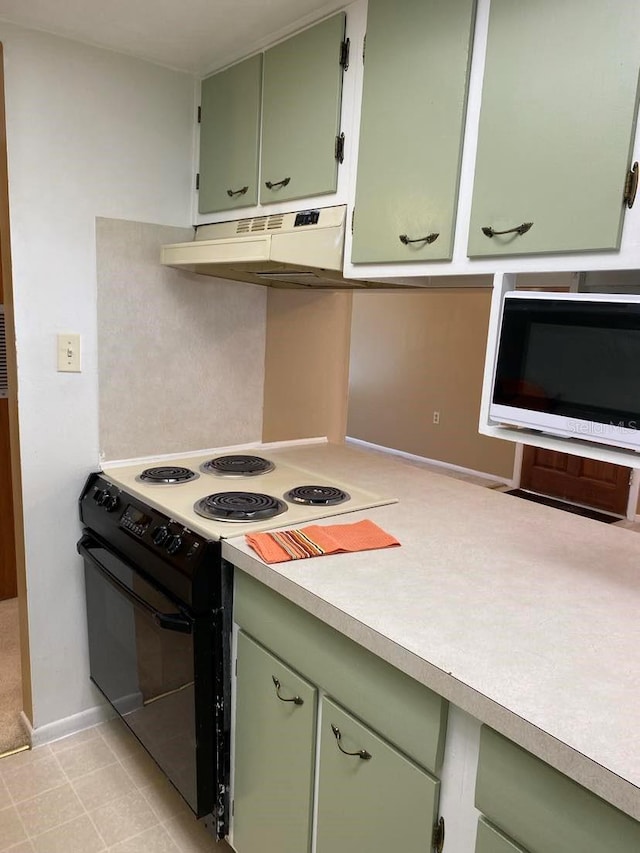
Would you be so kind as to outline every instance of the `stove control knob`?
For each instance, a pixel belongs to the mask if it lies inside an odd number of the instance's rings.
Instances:
[[[109,491],[104,490],[99,497],[98,501],[98,505],[102,507],[107,508],[112,497]]]
[[[102,489],[96,489],[93,496],[94,501],[99,505],[103,505],[105,498],[105,496],[109,494],[106,490]]]
[[[155,529],[152,534],[152,540],[154,544],[158,545],[162,545],[167,539],[169,535],[169,531],[166,526],[162,526]]]
[[[120,503],[119,499],[117,495],[109,495],[108,500],[104,503],[107,512],[114,512],[118,507]]]
[[[176,534],[170,538],[166,546],[167,553],[171,555],[178,553],[182,546],[183,542],[181,536]]]

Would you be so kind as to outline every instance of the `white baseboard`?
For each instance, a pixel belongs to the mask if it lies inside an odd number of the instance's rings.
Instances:
[[[369,442],[359,439],[347,436],[345,440],[345,443],[363,447],[387,454],[400,457],[414,462],[423,463],[442,468],[459,473],[493,481],[503,483],[512,488],[515,486],[514,480],[497,475],[490,474],[486,472],[479,471],[439,460],[420,456]]]
[[[29,738],[32,748],[52,742],[92,727],[113,718],[115,714],[109,705],[101,705],[86,710],[79,713],[42,726],[33,727],[23,711],[20,716],[21,722]]]

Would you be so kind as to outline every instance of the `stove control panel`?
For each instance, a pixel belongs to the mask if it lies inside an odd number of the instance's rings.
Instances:
[[[119,522],[120,526],[128,530],[138,537],[143,537],[151,523],[151,518],[139,509],[131,504],[129,504],[122,515]]]

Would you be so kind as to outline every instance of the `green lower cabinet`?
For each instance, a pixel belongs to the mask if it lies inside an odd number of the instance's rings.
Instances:
[[[310,849],[317,698],[316,689],[240,631],[238,638],[236,697],[236,731],[235,742],[233,844],[237,853],[304,853]]]
[[[638,853],[640,849],[640,824],[531,754],[487,727],[482,726],[475,798],[475,804],[479,811],[527,853],[602,853],[608,851],[619,853]],[[509,847],[478,847],[478,853],[512,853]]]
[[[523,848],[518,846],[504,835],[493,827],[480,818],[478,824],[478,829],[475,853],[528,853]]]
[[[316,853],[353,853],[360,850],[369,853],[386,853],[400,847],[404,853],[424,853],[430,851],[439,795],[439,782],[400,753],[329,699],[323,697],[321,705],[321,734],[318,779],[318,800]]]

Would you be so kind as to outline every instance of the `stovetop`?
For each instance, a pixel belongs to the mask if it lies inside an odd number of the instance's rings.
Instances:
[[[260,450],[249,454],[248,459],[258,459],[257,468],[263,467],[265,472],[255,473],[246,469],[245,462],[231,452],[198,454],[167,461],[156,461],[106,467],[104,474],[112,483],[208,539],[216,540],[279,527],[291,527],[325,518],[395,502],[395,498],[375,494],[334,479],[329,479],[313,471],[281,462],[276,451]],[[237,503],[247,503],[258,511],[247,521],[234,520],[232,511]],[[210,504],[222,506],[223,512],[229,511],[229,520],[203,518],[201,510],[208,510]],[[260,514],[262,507],[269,503],[265,498],[273,498],[279,510],[273,517],[263,518]],[[173,482],[166,484],[155,482],[158,469],[167,469]],[[303,497],[322,502],[311,505],[298,502],[301,492]],[[148,469],[155,471],[152,480],[141,479],[141,474]],[[181,469],[186,469],[199,475],[188,480]],[[211,467],[211,461],[222,457],[223,462]],[[210,500],[212,495],[223,495],[222,499]]]

